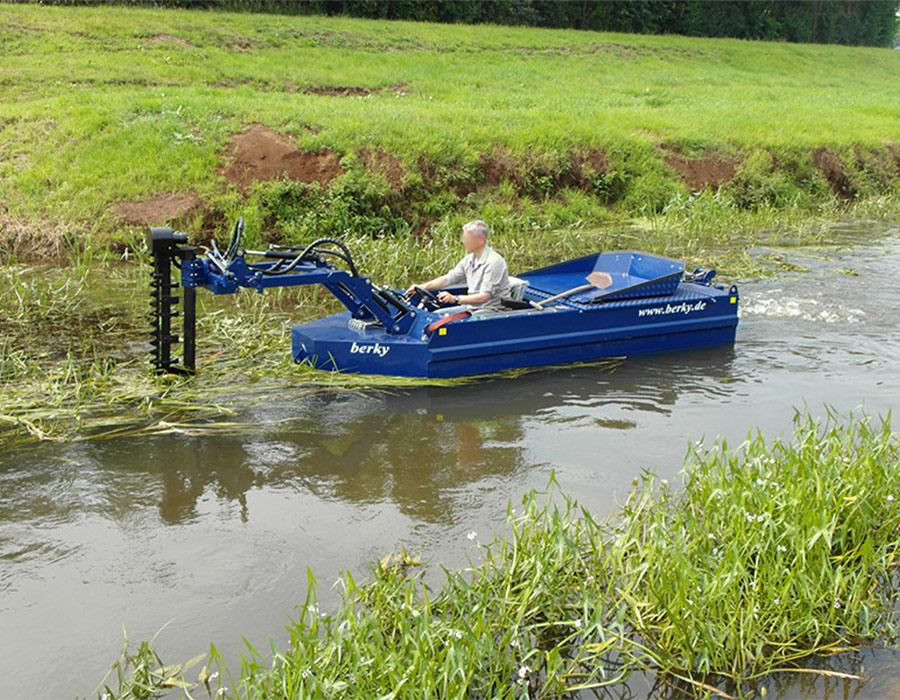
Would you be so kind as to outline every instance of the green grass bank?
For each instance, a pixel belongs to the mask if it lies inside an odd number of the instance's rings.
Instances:
[[[3,5],[0,16],[0,252],[6,259],[49,256],[86,243],[120,249],[136,245],[145,224],[170,222],[204,240],[241,214],[247,218],[250,242],[306,240],[321,233],[374,236],[430,233],[477,215],[521,242],[537,229],[591,228],[696,208],[696,193],[705,191],[716,203],[700,207],[714,225],[713,238],[729,228],[757,232],[779,214],[836,217],[851,203],[876,202],[873,210],[896,216],[900,153],[900,54],[882,49],[534,29],[174,10]]]
[[[830,671],[821,657],[895,639],[900,516],[900,446],[888,420],[830,415],[822,421],[798,412],[791,436],[768,440],[752,430],[741,445],[692,446],[678,488],[645,473],[619,511],[603,521],[560,493],[526,495],[522,506],[509,507],[506,527],[466,571],[448,571],[442,585],[429,587],[409,554],[387,556],[363,583],[346,574],[341,581],[342,602],[334,612],[320,611],[316,603],[317,582],[310,571],[307,597],[288,626],[289,644],[264,650],[247,649],[241,667],[229,670],[214,646],[189,664],[164,666],[149,643],[127,647],[100,689],[110,698],[146,698],[177,687],[187,694],[236,698],[542,698],[621,684],[633,673],[647,670],[688,697],[762,697],[775,688],[773,673],[815,673],[847,678],[850,674]]]

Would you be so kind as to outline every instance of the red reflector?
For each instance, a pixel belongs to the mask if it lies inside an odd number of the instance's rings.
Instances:
[[[463,319],[472,315],[469,311],[464,311],[456,313],[444,317],[437,321],[430,323],[425,329],[426,332],[430,333],[447,324],[453,321]]]

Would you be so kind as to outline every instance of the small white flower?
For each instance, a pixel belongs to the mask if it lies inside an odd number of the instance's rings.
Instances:
[[[457,639],[461,639],[462,637],[462,632],[459,630],[455,630],[455,629],[450,631],[450,636],[451,636]]]
[[[520,679],[524,679],[533,672],[527,665],[523,665],[518,671],[518,676]]]
[[[227,691],[227,687],[222,687],[217,691],[216,695],[219,696],[224,696]]]
[[[576,619],[573,624],[578,629],[582,629],[583,627],[583,621],[580,619]]]
[[[686,598],[686,602],[691,606],[695,605],[694,604],[693,600],[689,598]]]
[[[841,608],[841,604],[840,602],[836,600],[833,604],[834,609],[839,609]]]
[[[779,544],[778,546],[777,544],[777,550],[780,552],[786,552],[787,550],[788,549],[784,546]]]
[[[761,523],[764,522],[765,518],[765,515],[761,514],[757,516],[757,522]]]
[[[890,494],[887,497],[887,501],[890,502],[891,502],[894,500],[894,496]]]
[[[714,540],[716,539],[714,535],[711,533],[708,534],[708,539],[712,539]]]
[[[780,598],[776,598],[775,600],[774,598],[774,604],[777,605],[780,603]]]
[[[470,541],[475,539],[477,535],[477,531],[472,531],[467,534],[467,537]]]
[[[718,554],[718,548],[714,548],[712,551],[713,556]]]
[[[211,681],[209,682],[215,681],[219,676],[219,672],[217,671],[208,676],[208,681]]]
[[[304,669],[301,673],[301,679],[305,679],[312,675],[312,673],[311,669]]]

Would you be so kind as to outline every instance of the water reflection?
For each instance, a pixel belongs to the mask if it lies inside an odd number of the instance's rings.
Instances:
[[[161,436],[139,441],[62,448],[58,461],[77,466],[78,480],[85,483],[77,498],[45,500],[45,493],[71,494],[73,485],[60,483],[73,475],[26,462],[21,471],[13,468],[16,496],[0,509],[0,515],[13,519],[13,511],[39,521],[67,519],[75,505],[85,508],[84,492],[92,492],[93,507],[113,518],[129,513],[114,493],[128,493],[132,503],[156,502],[161,521],[172,526],[191,522],[200,517],[198,505],[206,495],[239,506],[232,510],[243,523],[253,517],[247,494],[254,489],[288,489],[356,505],[390,502],[409,517],[432,524],[459,522],[461,515],[454,510],[455,494],[487,478],[513,479],[529,465],[524,455],[531,425],[553,425],[555,431],[580,424],[609,431],[633,431],[639,423],[627,414],[635,412],[670,414],[679,398],[689,394],[722,395],[735,380],[732,374],[733,352],[722,350],[674,356],[653,362],[633,360],[614,367],[577,367],[452,388],[420,388],[402,392],[313,394],[296,406],[257,407],[242,418],[273,427],[252,436]]]

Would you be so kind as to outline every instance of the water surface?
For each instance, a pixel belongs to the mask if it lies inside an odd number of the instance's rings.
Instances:
[[[269,635],[283,640],[283,626],[304,596],[309,568],[317,575],[325,605],[335,597],[330,588],[342,568],[362,576],[369,563],[403,547],[445,566],[462,565],[503,523],[508,502],[517,503],[530,488],[545,488],[551,475],[601,517],[611,512],[644,468],[670,479],[679,471],[689,441],[723,435],[737,445],[754,425],[770,436],[789,432],[794,409],[886,412],[897,406],[900,395],[900,337],[897,332],[900,233],[887,227],[854,225],[842,233],[846,245],[836,249],[787,251],[787,260],[806,269],[741,284],[741,322],[735,347],[628,360],[616,368],[570,367],[459,387],[311,395],[291,404],[256,405],[235,419],[263,426],[240,436],[170,434],[99,443],[47,444],[0,457],[0,698],[89,696],[121,649],[123,624],[132,640],[146,639],[174,617],[157,644],[165,661],[182,661],[206,650],[210,642],[232,657],[242,646],[242,636],[265,649]],[[886,697],[900,693],[900,659],[890,650],[845,655],[834,669],[863,673],[863,682],[787,676],[768,681],[769,697]],[[678,697],[637,678],[623,697]]]

